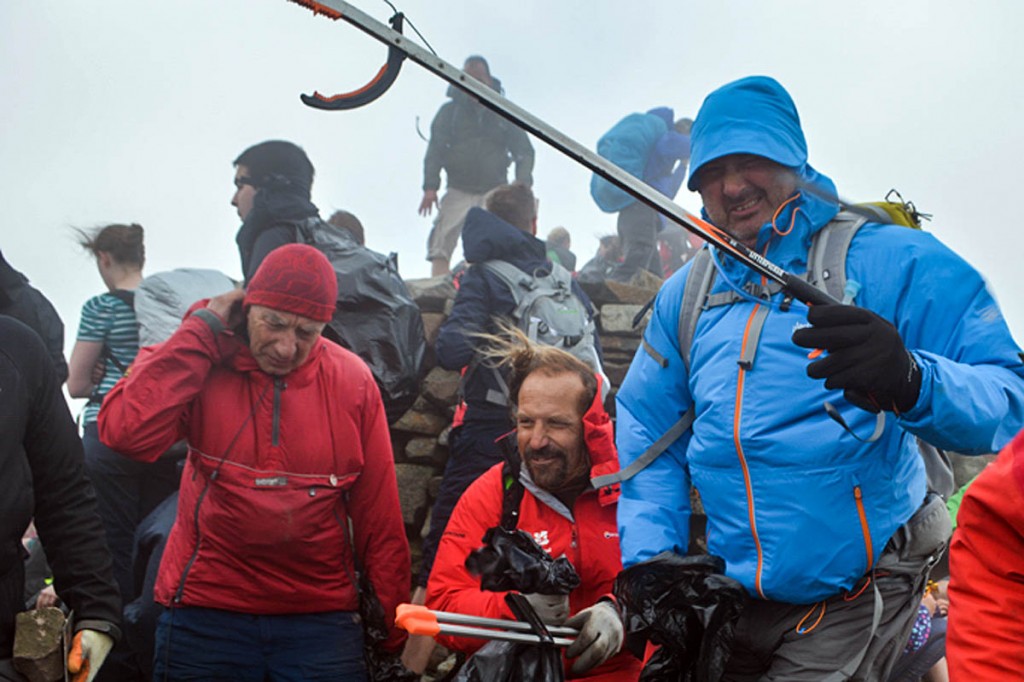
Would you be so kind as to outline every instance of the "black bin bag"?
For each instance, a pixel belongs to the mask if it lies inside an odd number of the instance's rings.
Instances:
[[[639,679],[643,682],[717,682],[721,680],[730,651],[737,621],[748,600],[747,592],[739,582],[724,575],[725,563],[720,557],[707,555],[682,556],[667,552],[622,571],[616,579],[613,591],[626,615],[626,644],[640,657],[645,641],[661,646],[644,668]]]
[[[314,217],[297,225],[298,241],[314,246],[327,257],[336,273],[338,284],[338,297],[334,314],[324,331],[324,335],[360,356],[370,369],[379,388],[389,423],[393,423],[412,405],[418,394],[426,343],[420,310],[399,274],[395,255],[385,256],[357,244],[348,232]]]
[[[482,590],[498,592],[515,591],[522,593],[537,593],[549,595],[567,595],[580,584],[580,579],[571,563],[564,557],[554,559],[523,530],[508,530],[499,526],[487,530],[483,538],[484,546],[474,551],[466,558],[465,565],[471,574],[480,576]]]
[[[565,678],[561,654],[554,644],[544,624],[521,594],[509,593],[505,598],[517,619],[532,624],[535,633],[544,641],[537,644],[529,644],[498,641],[490,641],[469,658],[456,677],[454,682],[563,682]]]
[[[514,593],[569,594],[581,581],[572,564],[564,557],[554,559],[537,544],[530,535],[520,530],[508,530],[499,526],[488,530],[483,538],[484,546],[472,552],[466,560],[466,567],[472,574],[481,576],[481,589],[500,592],[513,591],[505,598],[517,620],[529,623],[542,642],[533,644],[493,641],[487,643],[468,659],[455,678],[455,682],[562,682],[565,678],[561,653],[553,643],[546,627],[523,596]]]

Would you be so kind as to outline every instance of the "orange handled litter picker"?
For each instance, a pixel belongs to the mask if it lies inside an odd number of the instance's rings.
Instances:
[[[383,95],[397,77],[404,56],[463,91],[496,113],[613,184],[690,232],[715,245],[767,279],[777,283],[795,298],[808,304],[836,304],[840,302],[796,275],[788,272],[717,227],[677,205],[666,196],[507,99],[458,68],[410,40],[400,32],[374,19],[343,0],[290,0],[328,18],[346,21],[387,46],[389,50],[388,62],[367,85],[353,92],[329,97],[318,93],[301,98],[307,105],[326,110],[345,110],[368,103]],[[401,30],[402,22],[400,12],[392,18],[392,25]]]
[[[422,605],[400,604],[396,612],[396,624],[413,635],[425,635],[433,637],[439,634],[455,636],[535,644],[545,641],[541,636],[533,633],[533,628],[529,623],[509,620],[472,616],[456,613],[431,610]],[[552,637],[552,643],[556,646],[565,647],[572,644],[579,631],[573,628],[548,626],[547,631]]]

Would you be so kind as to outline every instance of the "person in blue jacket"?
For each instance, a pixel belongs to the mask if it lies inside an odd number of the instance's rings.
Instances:
[[[674,113],[671,107],[658,107],[629,119],[632,129],[630,136],[644,137],[654,130],[663,130],[643,161],[642,180],[669,198],[675,198],[684,180],[690,151],[690,119],[683,118],[673,121]],[[613,280],[628,282],[640,269],[645,269],[661,278],[663,271],[657,248],[658,235],[666,225],[656,210],[628,196],[628,204],[620,210],[617,220],[617,231],[623,248],[623,258],[610,275]],[[679,227],[670,230],[672,247],[678,254],[684,246]]]
[[[1024,368],[1018,347],[981,275],[930,234],[900,226],[867,223],[856,233],[847,254],[846,277],[862,286],[851,305],[806,306],[777,291],[759,299],[746,292],[763,284],[759,275],[720,251],[712,249],[715,278],[711,294],[735,290],[739,301],[706,309],[698,316],[687,361],[678,330],[684,289],[692,261],[661,288],[640,349],[617,396],[620,466],[627,467],[692,409],[693,422],[650,466],[623,483],[618,518],[625,567],[667,551],[688,551],[691,485],[697,489],[707,517],[707,550],[724,558],[728,575],[745,585],[752,599],[738,622],[725,680],[883,680],[908,635],[931,566],[948,541],[949,523],[941,498],[929,494],[915,436],[947,450],[977,454],[1000,450],[1024,424]],[[702,194],[704,218],[790,272],[806,273],[810,240],[840,211],[833,182],[810,166],[796,106],[781,85],[768,77],[750,77],[726,85],[707,96],[693,126],[690,188]],[[749,353],[757,324],[763,323],[755,353]],[[825,412],[829,402],[846,427]],[[879,438],[868,437],[881,420]]]

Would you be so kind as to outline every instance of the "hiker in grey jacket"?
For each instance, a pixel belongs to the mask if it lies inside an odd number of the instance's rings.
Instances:
[[[466,214],[472,206],[482,206],[484,193],[507,182],[507,172],[510,161],[515,161],[515,180],[529,186],[532,182],[534,151],[525,132],[484,107],[463,91],[450,86],[447,93],[451,100],[442,105],[431,124],[431,135],[424,162],[423,198],[419,207],[419,215],[429,215],[434,207],[438,206],[438,213],[429,237],[427,259],[432,262],[432,276],[449,272],[449,261],[461,233]],[[490,75],[489,67],[484,57],[472,56],[465,61],[464,71],[496,91],[502,92],[500,81]],[[447,189],[439,204],[440,173],[444,168],[447,178]]]

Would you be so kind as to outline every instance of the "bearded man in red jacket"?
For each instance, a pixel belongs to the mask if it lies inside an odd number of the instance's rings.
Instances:
[[[142,461],[153,461],[174,442],[186,438],[190,449],[181,484],[178,515],[160,565],[154,598],[166,607],[157,628],[154,679],[319,680],[365,680],[355,570],[365,571],[384,608],[392,634],[384,648],[398,649],[403,639],[392,623],[395,606],[408,596],[409,554],[401,517],[389,435],[379,391],[368,368],[356,355],[320,337],[337,299],[337,278],[325,256],[311,247],[292,243],[270,252],[245,290],[233,291],[195,305],[175,334],[163,344],[143,349],[123,380],[106,396],[99,418],[100,438],[118,452]]]
[[[516,428],[513,434],[522,464],[518,477],[523,489],[516,525],[554,557],[567,556],[581,579],[580,585],[567,596],[524,595],[547,625],[565,625],[581,629],[577,640],[565,653],[568,679],[584,678],[593,682],[627,682],[638,678],[642,663],[621,648],[625,631],[610,591],[621,566],[616,517],[618,485],[595,487],[591,480],[618,471],[612,424],[600,400],[599,379],[585,363],[556,347],[530,344],[524,337],[518,343],[495,349],[493,355],[511,365],[509,392],[514,405]],[[466,556],[479,547],[486,531],[502,522],[504,487],[503,464],[497,464],[476,480],[461,497],[443,533],[428,582],[426,603],[429,608],[484,617],[514,618],[501,593],[485,591],[465,567]],[[481,640],[441,636],[443,645],[470,654],[484,644]]]

